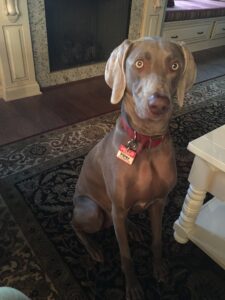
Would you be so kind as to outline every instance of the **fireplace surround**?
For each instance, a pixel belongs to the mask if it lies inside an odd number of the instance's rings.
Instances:
[[[47,87],[101,75],[103,75],[106,61],[113,48],[117,46],[126,36],[133,41],[144,35],[152,36],[161,34],[161,28],[166,0],[112,0],[84,0],[95,3],[99,1],[107,5],[111,3],[119,5],[123,4],[131,5],[127,13],[120,12],[122,16],[126,16],[125,26],[117,39],[112,39],[114,43],[109,46],[111,39],[107,37],[106,50],[102,57],[86,63],[80,67],[78,63],[75,67],[68,66],[68,69],[58,70],[58,68],[50,68],[50,61],[49,57],[46,21],[45,1],[51,1],[53,6],[58,0],[0,0],[0,97],[7,101],[13,100],[40,94],[40,87]],[[117,22],[119,14],[115,12],[114,6],[110,11],[113,24]],[[91,45],[86,55],[94,57],[97,51]],[[102,29],[101,35],[107,35],[109,31],[106,26],[101,25]],[[66,3],[80,1],[78,0],[63,1]],[[66,15],[66,10],[62,8],[62,13]],[[112,36],[115,31],[111,31]]]
[[[131,0],[84,0],[69,0],[65,1],[57,0],[45,0],[45,9],[49,59],[50,71],[58,71],[67,69],[106,61],[113,49],[128,37],[128,29],[130,16]]]
[[[30,25],[32,43],[34,60],[36,77],[41,87],[45,87],[64,83],[69,82],[100,75],[104,73],[105,62],[101,62],[77,67],[54,72],[50,71],[49,59],[48,50],[48,43],[46,26],[46,22],[45,7],[44,0],[28,0],[28,6]],[[132,0],[132,3],[130,11],[130,22],[128,30],[128,38],[132,39],[136,39],[140,37],[142,19],[144,3],[144,0]]]

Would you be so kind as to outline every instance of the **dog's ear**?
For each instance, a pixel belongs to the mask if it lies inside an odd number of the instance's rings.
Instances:
[[[195,62],[192,54],[189,49],[182,44],[180,44],[183,53],[184,59],[184,70],[178,83],[177,92],[177,98],[179,106],[181,107],[183,106],[185,93],[191,88],[195,81],[197,71]]]
[[[113,104],[117,104],[122,98],[123,97],[126,86],[126,82],[124,66],[127,53],[129,49],[132,44],[132,42],[128,40],[126,40],[116,48],[111,54],[107,62],[105,70],[105,80],[108,85],[112,90],[111,99],[111,103]]]

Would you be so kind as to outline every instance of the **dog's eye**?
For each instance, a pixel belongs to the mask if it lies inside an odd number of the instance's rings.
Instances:
[[[171,69],[174,71],[178,70],[179,68],[179,64],[178,63],[174,63],[171,65]]]
[[[136,68],[140,69],[144,66],[144,62],[143,61],[139,59],[140,60],[137,60],[135,64]]]

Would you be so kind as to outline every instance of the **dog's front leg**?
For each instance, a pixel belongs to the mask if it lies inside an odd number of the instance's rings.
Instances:
[[[165,281],[168,273],[167,268],[165,264],[162,259],[162,220],[165,204],[165,199],[157,199],[153,205],[149,207],[148,212],[150,220],[152,232],[152,246],[151,246],[153,257],[153,269],[154,277],[159,281]]]
[[[112,216],[115,232],[119,246],[120,252],[122,269],[124,273],[126,282],[126,299],[129,300],[143,300],[144,296],[143,291],[137,279],[134,271],[133,264],[131,257],[130,250],[128,242],[128,237],[126,225],[127,212],[124,209],[113,206],[112,209]]]

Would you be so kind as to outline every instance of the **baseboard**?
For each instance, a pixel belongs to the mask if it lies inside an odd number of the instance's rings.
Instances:
[[[2,90],[2,98],[6,101],[10,101],[19,99],[33,96],[42,94],[41,93],[40,88],[37,82],[35,82],[28,85],[24,85],[18,86],[10,87],[3,89]],[[1,89],[0,91],[0,96],[1,94]]]

